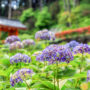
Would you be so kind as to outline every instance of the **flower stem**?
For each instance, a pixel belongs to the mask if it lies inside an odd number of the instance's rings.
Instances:
[[[83,54],[82,52],[81,61],[80,70],[80,74],[82,71],[83,63],[84,59]],[[76,82],[75,88],[76,87],[77,87],[79,79],[79,77]]]
[[[55,85],[55,76],[56,78],[55,73],[56,75],[55,71],[55,67],[53,68],[54,78],[54,90],[56,90]]]
[[[27,80],[24,80],[29,90],[30,88],[27,82],[25,81]]]
[[[84,59],[83,54],[82,52],[81,62],[80,69],[80,74],[82,71],[83,63]]]
[[[59,84],[58,73],[58,61],[56,61],[56,71],[57,71],[56,73],[57,85],[59,89]]]

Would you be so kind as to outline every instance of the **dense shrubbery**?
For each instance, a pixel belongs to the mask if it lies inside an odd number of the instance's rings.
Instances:
[[[35,11],[34,13],[33,9],[28,9],[24,11],[23,10],[22,17],[21,15],[20,19],[23,23],[27,23],[26,24],[30,30],[31,29],[34,27],[35,27],[35,21],[36,23],[35,15]]]
[[[37,13],[36,16],[37,19],[35,25],[38,29],[49,28],[52,22],[51,21],[51,14],[49,12],[47,7],[46,7],[42,9],[42,11]]]
[[[80,2],[82,3],[78,6],[74,7],[73,2],[72,0],[71,5],[71,10],[70,14],[68,11],[63,11],[65,10],[60,8],[63,8],[64,4],[61,0],[59,5],[58,1],[52,4],[48,7],[43,7],[42,11],[38,10],[34,10],[30,9],[24,11],[21,17],[21,21],[26,22],[28,22],[29,23],[28,26],[30,29],[36,30],[35,29],[37,30],[45,28],[49,28],[56,27],[56,28],[58,27],[64,30],[64,29],[68,29],[72,28],[70,29],[81,27],[90,25],[90,18],[89,20],[90,16],[89,11],[90,5],[89,7],[88,3],[86,3]],[[32,25],[30,25],[31,22]]]
[[[28,27],[31,29],[35,28],[35,27],[39,29],[48,28],[49,28],[52,22],[51,21],[51,14],[49,12],[47,7],[46,7],[44,8],[43,8],[41,12],[38,12],[38,9],[37,11],[33,11],[33,9],[29,9],[25,10],[20,18],[20,19],[22,22],[27,24],[28,22]]]

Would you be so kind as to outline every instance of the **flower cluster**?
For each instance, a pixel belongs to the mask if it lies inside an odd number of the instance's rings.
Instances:
[[[90,82],[90,70],[88,70],[87,73],[87,81]]]
[[[28,46],[35,45],[35,42],[31,39],[25,39],[27,40],[23,40],[22,43],[24,46]]]
[[[16,41],[20,41],[20,38],[16,36],[12,35],[12,36],[7,37],[5,41],[5,43],[11,44],[12,43]]]
[[[14,42],[9,45],[10,50],[20,49],[23,48],[23,44],[21,42],[17,41]]]
[[[66,46],[53,45],[51,45],[47,47],[42,51],[42,53],[37,56],[36,59],[36,60],[45,61],[49,61],[50,64],[55,63],[57,62],[55,61],[61,62],[65,62],[69,63],[72,59],[73,61],[73,56],[71,50],[70,49],[65,47]]]
[[[58,38],[62,38],[67,36],[65,35],[73,35],[75,33],[80,34],[84,34],[82,33],[86,34],[84,33],[89,34],[90,34],[90,26],[86,27],[80,28],[73,30],[69,30],[56,33],[55,36]]]
[[[79,45],[79,42],[78,42],[74,40],[72,41],[70,41],[70,42],[66,44],[66,46],[72,49],[73,48]]]
[[[50,40],[55,40],[55,34],[53,32],[49,31],[48,33],[50,34]]]
[[[35,39],[40,40],[55,40],[55,34],[54,33],[49,31],[46,29],[44,29],[44,30],[36,32],[35,37]]]
[[[86,53],[90,54],[90,46],[86,44],[80,44],[74,48],[73,51],[75,54],[79,53],[83,53],[81,54]]]
[[[30,63],[31,59],[28,55],[23,54],[19,53],[17,53],[17,54],[13,56],[10,58],[10,62],[11,64],[20,62],[29,63]]]
[[[28,78],[30,78],[32,75],[33,71],[29,69],[23,68],[19,70],[14,73],[10,78],[10,82],[13,87],[16,83],[22,82]]]

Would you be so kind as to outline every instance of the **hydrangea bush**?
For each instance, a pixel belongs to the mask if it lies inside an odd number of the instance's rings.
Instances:
[[[16,41],[20,41],[20,38],[17,36],[11,35],[13,36],[8,36],[5,41],[5,43],[10,44]]]
[[[30,63],[31,62],[31,58],[27,55],[19,53],[17,53],[17,54],[11,57],[10,60],[11,65],[12,64],[22,62],[26,63]]]
[[[17,71],[12,75],[11,74],[10,81],[11,85],[13,86],[17,83],[25,81],[27,78],[30,78],[33,72],[32,70],[24,68],[21,69]]]
[[[44,29],[44,30],[36,32],[35,37],[35,39],[40,40],[55,40],[55,34],[53,32],[49,31],[46,29]]]
[[[56,63],[57,61],[60,62],[65,62],[69,63],[72,59],[73,61],[73,55],[70,49],[65,47],[66,46],[53,45],[49,45],[51,46],[46,47],[42,52],[41,54],[37,56],[37,60],[44,61],[48,61],[50,63]]]
[[[34,40],[30,39],[25,39],[27,40],[23,40],[22,43],[24,47],[26,46],[30,46],[35,45],[35,44]]]
[[[20,49],[24,47],[23,45],[20,41],[16,41],[14,42],[9,45],[9,49],[12,50]]]
[[[72,41],[70,41],[70,42],[66,44],[66,46],[72,49],[80,44],[78,43],[80,42],[78,42],[74,40]]]
[[[80,44],[74,48],[73,51],[75,54],[79,53],[83,54],[86,53],[90,54],[90,46],[86,44]]]

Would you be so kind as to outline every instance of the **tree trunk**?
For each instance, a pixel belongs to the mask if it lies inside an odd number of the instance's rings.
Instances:
[[[69,14],[68,18],[72,19],[71,18],[71,9],[70,0],[67,0],[67,6]],[[71,25],[71,21],[68,22],[69,28]]]
[[[11,0],[8,0],[8,6],[9,4],[8,9],[8,19],[11,19],[11,10],[12,12],[11,4]]]
[[[1,15],[1,1],[3,0],[0,0],[0,17]]]
[[[80,4],[79,0],[74,0],[74,7],[78,6]]]
[[[32,0],[29,0],[29,8],[32,8]]]
[[[66,0],[63,0],[64,4],[64,8],[66,12],[67,11],[67,7]]]
[[[40,0],[40,10],[42,10],[43,6],[43,0]]]
[[[68,11],[71,12],[71,9],[70,0],[67,0]]]

